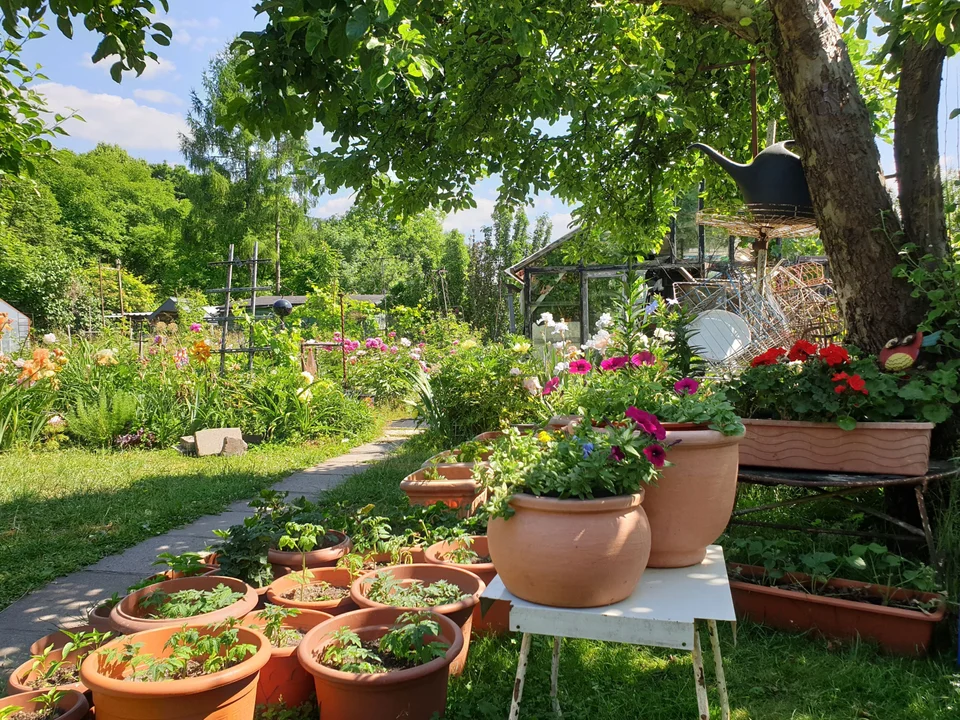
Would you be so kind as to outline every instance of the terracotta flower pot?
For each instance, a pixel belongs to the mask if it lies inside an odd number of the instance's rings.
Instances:
[[[253,611],[258,601],[257,591],[239,579],[221,576],[199,576],[165,581],[139,590],[125,597],[111,612],[111,621],[120,633],[130,634],[167,626],[180,626],[186,623],[207,625],[219,622],[231,617],[240,618]],[[209,591],[221,584],[225,585],[235,592],[244,593],[241,599],[226,608],[188,618],[156,619],[146,618],[147,613],[139,607],[140,600],[159,590],[170,594],[187,589]]]
[[[376,674],[356,674],[343,672],[322,665],[316,657],[332,640],[332,635],[343,626],[349,627],[364,640],[374,640],[383,636],[405,610],[388,608],[358,610],[332,619],[312,629],[300,644],[297,654],[302,666],[313,676],[322,720],[427,720],[444,715],[450,667],[463,648],[463,637],[457,624],[447,617],[433,613],[433,617],[440,626],[440,639],[449,644],[446,655],[414,668]]]
[[[735,504],[738,468],[738,445],[743,436],[726,436],[714,430],[668,430],[664,445],[668,447],[667,461],[673,464],[664,468],[656,482],[646,487],[643,505],[650,523],[652,547],[648,566],[661,568],[684,567],[700,563],[705,556],[707,547],[721,535],[728,523]]]
[[[61,629],[44,636],[32,643],[29,649],[30,656],[41,654],[47,647],[52,645],[55,650],[62,648],[70,639]],[[92,623],[64,629],[73,634],[80,633],[86,633],[99,628],[94,627]]]
[[[392,564],[422,564],[427,562],[424,548],[418,546],[412,547],[400,548],[399,557],[395,558],[393,553],[377,553],[372,556],[373,562],[380,564],[385,563]]]
[[[498,574],[493,562],[464,564],[456,563],[446,558],[449,553],[464,546],[462,541],[441,541],[427,548],[425,552],[426,562],[433,564],[452,566],[475,574],[488,586]],[[500,634],[509,630],[509,603],[504,601],[496,601],[484,614],[479,604],[473,609],[472,632]],[[489,556],[488,542],[487,537],[477,535],[470,538],[470,548],[481,557]]]
[[[505,436],[505,432],[501,430],[494,430],[481,433],[477,435],[473,438],[474,441],[483,442],[497,439]],[[539,429],[540,426],[533,424],[515,424],[510,427],[520,430],[521,433],[525,433],[532,432]]]
[[[256,652],[237,665],[208,675],[160,682],[131,682],[124,679],[130,669],[108,664],[102,652],[92,654],[81,665],[81,676],[84,683],[92,689],[97,720],[247,720],[253,717],[259,672],[271,657],[270,643],[259,631],[242,627],[239,631],[239,643],[255,645]],[[170,652],[163,646],[182,626],[152,629],[108,644],[104,648],[120,648],[125,642],[142,643],[141,652],[161,658]]]
[[[521,494],[513,495],[509,502],[515,513],[510,519],[495,518],[490,521],[487,534],[489,551],[502,581],[512,594],[530,602],[557,607],[595,607],[613,604],[628,597],[640,581],[650,553],[650,526],[641,504],[645,495],[642,490],[637,494],[590,500],[565,500]]]
[[[89,704],[84,694],[75,690],[71,690],[66,692],[57,704],[61,713],[56,720],[84,720],[89,712]],[[0,710],[13,706],[19,707],[23,712],[37,712],[44,708],[35,700],[47,691],[35,691],[8,696],[0,699]]]
[[[297,657],[297,645],[280,648],[271,646],[271,658],[260,671],[256,694],[256,704],[274,704],[282,702],[288,707],[296,707],[309,700],[314,692],[313,678],[302,667]],[[310,610],[301,610],[299,615],[284,619],[282,627],[307,631],[331,618],[331,614]],[[262,631],[265,622],[259,612],[254,612],[244,618],[241,624],[245,627],[255,626]]]
[[[87,617],[88,623],[93,628],[102,632],[117,632],[112,622],[111,617],[112,606],[102,603],[90,609]]]
[[[858,423],[855,429],[846,432],[834,423],[828,423],[743,419],[747,434],[740,446],[740,464],[746,466],[786,468],[836,472],[920,476],[928,472],[931,435],[934,425],[930,423],[893,422],[887,423]]]
[[[394,606],[379,603],[365,596],[369,584],[378,573],[387,572],[405,584],[409,584],[412,580],[419,580],[426,585],[441,580],[445,580],[458,586],[462,593],[469,595],[466,599],[453,603],[426,608],[438,614],[448,617],[459,626],[463,637],[463,648],[451,665],[450,671],[452,675],[459,675],[465,664],[469,648],[472,625],[473,610],[479,603],[480,595],[486,587],[484,582],[474,573],[447,565],[413,564],[392,566],[372,571],[361,576],[351,585],[351,597],[360,608],[386,609]],[[404,608],[408,610],[421,610],[425,608]]]
[[[468,476],[456,465],[441,465],[434,468],[422,468],[407,476],[400,482],[400,488],[407,496],[411,505],[420,505],[427,506],[442,502],[452,509],[457,509],[459,517],[466,517],[472,514],[478,505],[482,503],[483,495],[479,486],[472,477],[472,473]],[[448,471],[452,473],[452,477],[445,475]],[[435,472],[440,477],[434,477]]]
[[[867,598],[917,601],[934,604],[934,610],[926,612],[816,594],[806,591],[732,580],[730,585],[737,617],[778,629],[798,632],[813,631],[820,636],[844,640],[859,638],[877,642],[883,650],[897,655],[924,656],[931,644],[935,625],[945,617],[946,607],[941,596],[933,593],[925,593],[840,579],[833,579],[817,586],[833,589],[854,589]],[[764,577],[764,568],[728,562],[731,575],[760,580]],[[794,583],[808,589],[812,586],[810,576],[802,574],[791,574],[780,582]]]
[[[40,688],[35,687],[31,684],[37,679],[40,673],[31,669],[34,659],[29,659],[14,669],[8,680],[7,695],[32,692],[41,689],[46,692],[53,689],[65,691],[74,691],[85,693],[88,689],[81,681],[48,686],[44,685]],[[61,650],[56,649],[48,657],[48,662],[57,662],[64,658]],[[68,660],[76,658],[78,652],[72,652],[67,655]]]
[[[349,594],[339,599],[319,601],[298,600],[296,596],[292,599],[284,598],[284,594],[301,587],[296,578],[295,574],[291,574],[275,580],[267,589],[267,601],[280,606],[319,611],[334,615],[339,615],[358,608]],[[311,577],[311,583],[325,582],[336,587],[349,589],[353,579],[348,570],[333,568],[317,568],[308,571]]]
[[[349,553],[352,548],[352,541],[344,533],[337,531],[328,531],[332,535],[336,535],[340,541],[335,545],[306,553],[306,567],[311,568],[333,567],[341,557]],[[300,552],[284,551],[276,549],[268,549],[268,560],[272,565],[287,568],[295,571],[302,569],[303,557]]]

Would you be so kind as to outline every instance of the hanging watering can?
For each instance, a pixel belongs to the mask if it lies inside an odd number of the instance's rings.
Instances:
[[[787,148],[796,142],[790,139],[770,146],[761,151],[748,165],[735,162],[703,143],[694,143],[689,147],[701,150],[723,168],[736,182],[748,207],[756,217],[812,217],[813,211],[809,189],[799,157]]]

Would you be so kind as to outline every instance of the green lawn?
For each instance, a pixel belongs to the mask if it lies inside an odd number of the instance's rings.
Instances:
[[[208,514],[217,513],[234,501],[252,497],[256,492],[296,471],[342,453],[363,439],[346,443],[334,439],[298,446],[262,446],[235,458],[181,456],[176,450],[113,452],[70,450],[43,452],[16,452],[0,454],[0,610],[36,587],[145,540]]]
[[[736,647],[729,626],[720,630],[733,719],[741,720],[954,720],[960,716],[960,670],[954,666],[953,639],[944,637],[941,652],[924,661],[881,656],[872,646],[838,643],[779,632],[755,625],[740,623]],[[690,654],[595,641],[564,641],[560,674],[560,701],[567,720],[677,720],[698,717]],[[449,720],[501,720],[508,712],[520,642],[519,634],[498,638],[483,638],[471,643],[470,658],[463,676],[451,682],[447,716]],[[404,475],[419,466],[431,451],[413,447],[353,478],[333,491],[333,499],[355,503],[395,503],[402,497],[397,484]],[[553,720],[549,699],[550,640],[538,637],[531,655],[521,712],[522,720]],[[713,678],[708,636],[703,630],[708,678]],[[711,693],[712,711],[719,718],[718,697]],[[756,502],[771,501],[762,495],[750,499]]]

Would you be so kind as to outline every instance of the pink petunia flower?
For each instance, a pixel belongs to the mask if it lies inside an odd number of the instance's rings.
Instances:
[[[395,331],[391,331],[388,333],[388,337],[390,338],[394,338],[396,337],[396,333]]]
[[[192,323],[190,326],[190,331],[193,332],[201,332],[202,328],[201,324],[197,323]]]
[[[389,347],[389,352],[392,354],[396,354],[400,351],[399,350],[398,346],[394,345]]]
[[[543,389],[542,394],[544,396],[548,396],[557,390],[560,383],[559,377],[553,377],[546,383]]]
[[[699,390],[699,382],[691,378],[684,378],[675,383],[674,388],[676,393],[681,394],[693,395]]]
[[[601,370],[608,371],[615,371],[624,368],[630,360],[630,358],[626,356],[618,356],[605,359],[600,363]]]
[[[426,343],[422,342],[419,342],[417,346],[422,349],[423,348],[425,347]]]
[[[568,370],[571,374],[580,375],[584,375],[590,372],[592,368],[591,363],[584,359],[577,359],[570,362]]]
[[[643,351],[634,355],[629,359],[634,366],[639,367],[643,365],[651,365],[655,364],[656,360],[655,356],[649,351]]]
[[[653,444],[644,448],[643,452],[645,456],[655,468],[661,468],[664,466],[666,459],[666,453],[663,447],[659,445]]]
[[[631,406],[625,412],[625,417],[634,421],[640,430],[652,436],[658,441],[666,439],[666,431],[656,416],[646,411]]]
[[[610,457],[614,462],[622,462],[625,458],[625,454],[619,446],[611,446]]]

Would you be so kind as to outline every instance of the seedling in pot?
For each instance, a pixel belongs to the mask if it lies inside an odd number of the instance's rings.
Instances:
[[[396,607],[432,607],[455,603],[470,596],[462,593],[459,587],[445,580],[440,580],[425,586],[420,580],[414,580],[407,583],[397,579],[391,572],[381,572],[368,582],[369,588],[366,593],[367,597],[375,602]]]
[[[323,664],[341,671],[360,674],[367,673],[379,673],[410,668],[425,664],[436,658],[444,656],[450,645],[446,643],[428,638],[440,636],[439,624],[427,615],[419,613],[404,613],[398,617],[397,624],[377,641],[363,642],[359,636],[345,625],[332,635],[333,642],[324,648],[321,656],[318,650],[317,655]]]
[[[178,574],[183,577],[190,577],[207,571],[208,567],[203,562],[204,557],[201,553],[191,552],[176,555],[165,552],[159,554],[152,565],[161,566],[165,565],[171,571]]]
[[[143,597],[139,602],[139,608],[148,612],[147,617],[161,619],[187,618],[220,610],[234,604],[244,597],[243,593],[231,590],[229,586],[220,583],[212,590],[187,589],[169,594],[160,589]]]
[[[19,706],[8,706],[0,709],[0,720],[54,720],[62,714],[59,704],[65,695],[63,691],[53,689],[31,700],[37,705],[37,709],[33,711],[27,711]]]
[[[322,537],[326,534],[323,528],[310,523],[304,523],[288,522],[285,527],[286,533],[279,538],[278,547],[282,550],[286,549],[301,553],[301,572],[292,578],[300,585],[298,600],[303,603],[304,587],[310,583],[310,577],[307,572],[307,554],[318,545],[318,537]]]
[[[284,627],[284,622],[287,618],[300,616],[300,609],[283,607],[267,603],[258,614],[264,621],[262,628],[254,624],[249,627],[261,630],[275,648],[282,648],[298,645],[302,637],[301,632],[296,629]]]
[[[36,690],[72,684],[79,681],[79,668],[85,658],[94,650],[113,636],[110,632],[103,633],[96,630],[74,633],[67,630],[62,630],[69,640],[62,646],[59,660],[55,660],[51,657],[55,650],[54,645],[49,645],[40,653],[31,657],[32,661],[27,674],[35,674],[36,678],[27,684],[24,677],[21,681]],[[71,653],[77,653],[73,658],[67,658]]]

